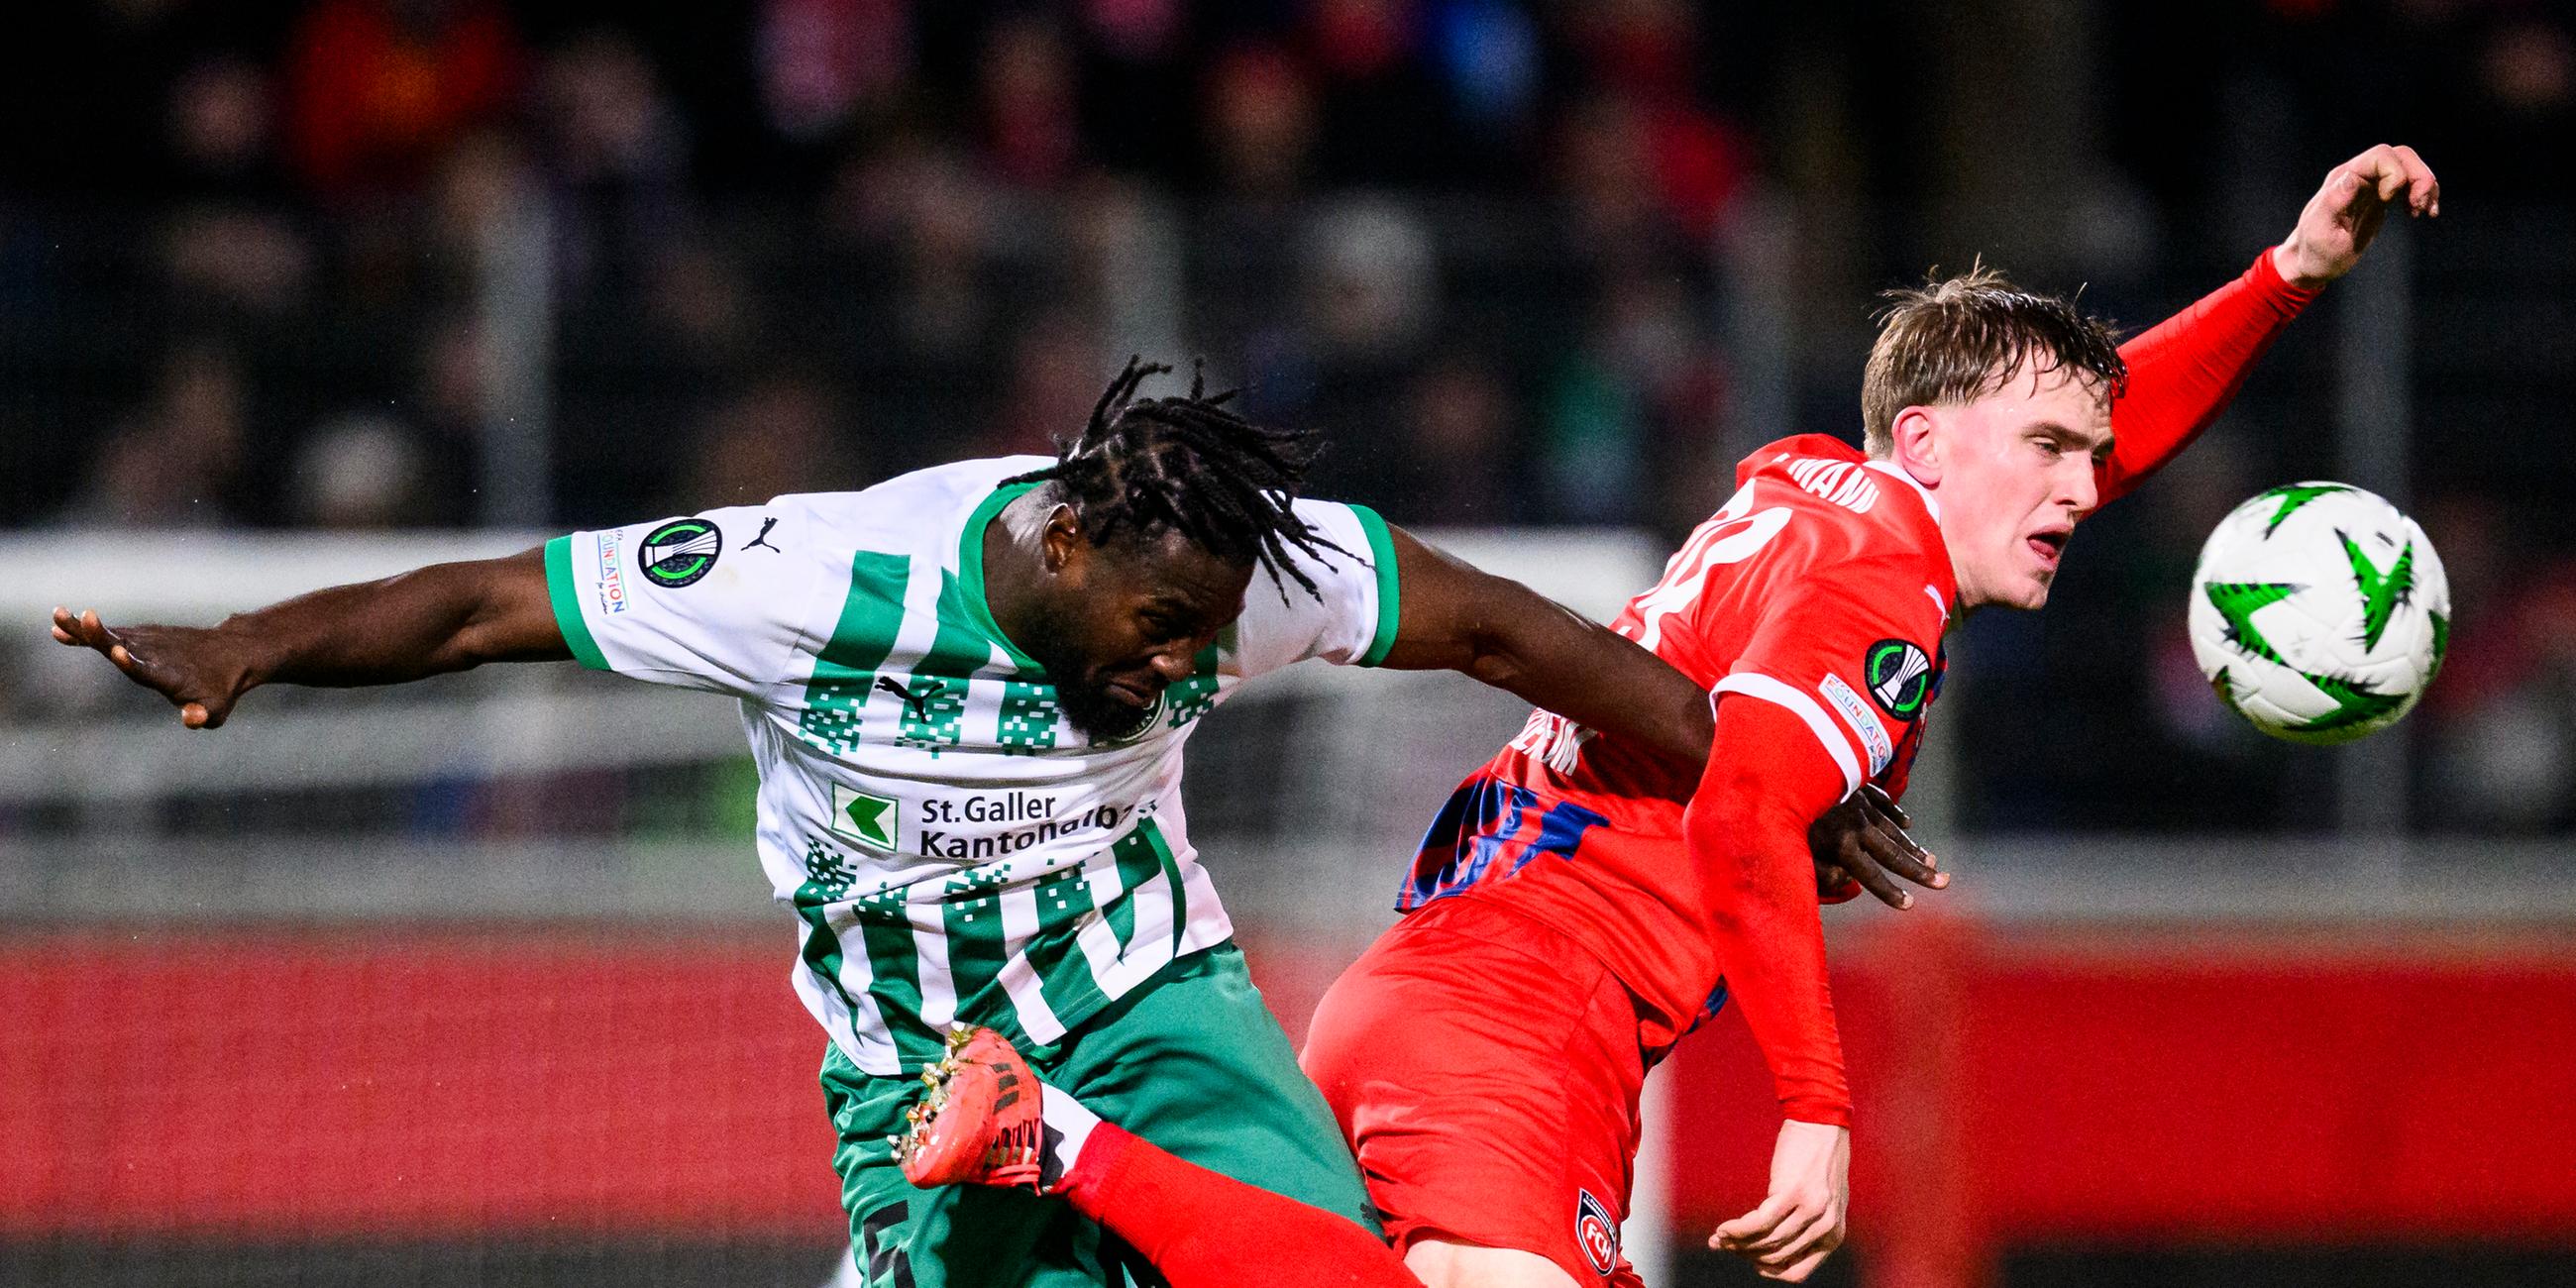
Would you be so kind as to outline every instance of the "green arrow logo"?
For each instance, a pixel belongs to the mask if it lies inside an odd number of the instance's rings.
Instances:
[[[2204,592],[2227,623],[2225,641],[2240,652],[2289,668],[2336,704],[2334,711],[2283,731],[2295,735],[2318,735],[2371,726],[2403,709],[2410,698],[2381,692],[2363,681],[2302,670],[2284,659],[2251,620],[2259,609],[2288,597],[2303,587],[2284,583],[2204,583]],[[2381,574],[2346,541],[2364,597],[2369,640],[2374,646],[2396,604],[2403,603],[2412,586],[2411,545],[2386,576]],[[2213,687],[2226,704],[2244,714],[2233,693],[2229,671],[2222,667],[2212,679]],[[2448,622],[2435,613],[2433,624],[2433,656],[2436,669],[2447,641]]]
[[[2293,484],[2274,488],[2259,495],[2256,500],[2276,498],[2281,502],[2264,529],[2263,536],[2266,540],[2293,513],[2320,496],[2353,490],[2346,485],[2330,483],[2326,484]]]
[[[2278,602],[2303,589],[2302,585],[2289,583],[2231,583],[2212,582],[2204,584],[2205,594],[2226,622],[2225,641],[2246,654],[2285,666],[2290,665],[2269,643],[2252,621],[2253,614],[2262,607]]]
[[[2408,600],[2414,588],[2411,540],[2403,549],[2392,567],[2384,575],[2348,535],[2338,528],[2337,535],[2346,553],[2364,604],[2365,649],[2375,649],[2396,608]]]
[[[894,800],[857,791],[834,784],[834,813],[829,825],[831,831],[883,852],[891,852],[899,848],[899,803]]]
[[[2324,733],[2372,723],[2402,707],[2406,701],[2405,696],[2381,694],[2361,683],[2333,676],[2302,673],[2304,678],[2337,703],[2337,710],[2299,727],[2302,733]]]

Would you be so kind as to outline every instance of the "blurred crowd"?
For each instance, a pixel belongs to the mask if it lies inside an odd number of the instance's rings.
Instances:
[[[2061,201],[2006,202],[2005,245],[2127,321],[2149,321],[2235,270],[2331,163],[2384,136],[2421,144],[2461,209],[2508,207],[2503,257],[2549,325],[2509,316],[2452,335],[2428,315],[2417,506],[2452,566],[2460,646],[2421,735],[2420,773],[2465,775],[2472,788],[2418,793],[2438,822],[2517,829],[2576,826],[2576,539],[2544,498],[2576,469],[2505,466],[2512,453],[2565,451],[2571,171],[2542,158],[2576,153],[2576,18],[2537,0],[2196,0],[2178,5],[2049,6],[1833,0],[1797,7],[1640,0],[1069,0],[1059,3],[766,0],[704,7],[442,0],[74,0],[0,56],[13,145],[0,156],[0,482],[16,525],[64,528],[373,528],[616,523],[870,481],[958,455],[1039,450],[1075,429],[1127,353],[1205,365],[1257,417],[1321,427],[1332,443],[1315,487],[1414,524],[1631,524],[1674,537],[1721,498],[1734,451],[1787,431],[1852,433],[1869,290],[1914,276],[1949,246],[1919,214],[2014,191],[1958,124],[2056,119],[2091,152]],[[2256,392],[2190,474],[2105,517],[2061,595],[2075,610],[1972,630],[1979,683],[1962,691],[1982,825],[2243,825],[2315,817],[2313,766],[2252,742],[2201,690],[2182,649],[2179,586],[2201,534],[2233,500],[2289,476],[2326,473],[2332,324],[2316,323],[2273,360],[2306,392]],[[2074,93],[1980,76],[2044,72],[2065,29],[2092,51]],[[2131,792],[2118,768],[2144,740],[2168,753],[2174,790]],[[1766,262],[1761,229],[1805,211],[1804,251]],[[2499,296],[2475,255],[2448,277],[2466,309]],[[2246,821],[2200,799],[2252,795],[2270,814]]]
[[[1745,135],[1706,94],[1698,13],[1672,0],[1593,5],[1347,0],[1240,6],[1128,0],[1049,6],[786,0],[660,16],[486,0],[330,0],[295,6],[116,0],[84,6],[91,60],[53,71],[82,128],[39,147],[7,205],[10,362],[44,385],[10,428],[43,439],[27,519],[122,525],[365,526],[614,520],[858,482],[954,455],[1036,450],[1077,427],[1126,350],[1207,363],[1262,416],[1325,426],[1335,439],[1323,486],[1430,522],[1635,521],[1657,510],[1658,446],[1707,438],[1717,404],[1707,243],[1753,161]],[[536,462],[539,504],[503,505],[530,490],[481,475]],[[532,318],[545,369],[522,370]],[[539,454],[495,444],[532,435]]]

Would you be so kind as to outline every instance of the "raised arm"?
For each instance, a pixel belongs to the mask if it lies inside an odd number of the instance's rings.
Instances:
[[[1635,643],[1543,597],[1516,581],[1488,574],[1420,542],[1402,529],[1388,525],[1403,593],[1396,641],[1380,665],[1397,669],[1457,671],[1590,728],[1620,734],[1696,770],[1708,754],[1712,724],[1705,693],[1681,672]]]
[[[2410,147],[2381,145],[2335,168],[2303,209],[2287,239],[2262,253],[2243,275],[2121,346],[2129,368],[2127,387],[2113,405],[2114,451],[2097,471],[2098,490],[2104,503],[2130,491],[2185,448],[2224,411],[2257,361],[2288,324],[2325,285],[2350,271],[2374,239],[2390,206],[2402,203],[2411,216],[2438,215],[2440,190],[2434,176]]]
[[[551,610],[542,551],[532,550],[504,558],[433,565],[380,580],[320,590],[204,628],[156,625],[110,627],[93,612],[53,611],[52,634],[59,643],[96,649],[134,681],[169,698],[189,728],[218,728],[244,693],[267,682],[336,687],[399,683],[497,661],[565,660],[572,657]]]

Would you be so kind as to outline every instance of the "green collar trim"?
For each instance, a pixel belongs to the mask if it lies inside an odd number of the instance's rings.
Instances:
[[[988,603],[983,561],[984,535],[1003,507],[1041,486],[1036,481],[1001,486],[982,499],[969,516],[959,537],[959,573],[962,599],[975,627],[1000,645],[1016,667],[1033,678],[1043,678],[1043,668],[1004,633],[993,616]]]

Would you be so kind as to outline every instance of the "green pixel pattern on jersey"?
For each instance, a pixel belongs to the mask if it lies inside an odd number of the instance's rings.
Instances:
[[[856,1012],[861,1007],[842,982],[843,945],[830,924],[830,907],[846,894],[853,876],[844,857],[817,842],[808,841],[805,858],[809,878],[796,892],[792,901],[798,917],[808,925],[799,954],[811,974],[828,982],[844,1007]]]
[[[1187,922],[1183,875],[1157,825],[1147,817],[1110,848],[1116,895],[1100,906],[1094,882],[1076,867],[1030,883],[1038,920],[1019,943],[1005,929],[1003,897],[1015,882],[983,867],[941,878],[937,934],[916,926],[918,888],[889,885],[851,897],[853,861],[820,840],[807,840],[806,881],[793,903],[808,928],[803,957],[858,1012],[864,999],[850,996],[851,953],[864,957],[865,991],[907,1067],[936,1060],[943,1051],[937,1027],[924,1018],[926,972],[942,970],[958,1022],[991,1025],[1028,1042],[1003,975],[1015,953],[1024,953],[1039,996],[1057,1014],[1085,1014],[1109,1002],[1077,937],[1082,923],[1097,910],[1123,953],[1136,945],[1135,890],[1162,875],[1175,907],[1167,936]],[[902,715],[877,738],[938,752],[961,745],[972,677],[999,667],[1022,672],[1003,676],[994,743],[1025,755],[1059,746],[1063,716],[1054,688],[989,635],[965,597],[975,589],[944,569],[931,648],[915,662],[896,658],[911,560],[901,555],[860,552],[854,556],[848,592],[832,639],[819,654],[797,727],[807,742],[838,756],[860,748],[871,691],[899,696]],[[1213,644],[1194,657],[1193,673],[1166,690],[1166,726],[1177,730],[1215,707],[1224,649]],[[923,952],[937,951],[944,959],[926,966]]]
[[[1094,906],[1088,882],[1077,877],[1076,888],[1050,895],[1042,892],[1039,905],[1041,930],[1030,946],[1031,964],[1037,969],[1050,1004],[1060,1014],[1088,1013],[1108,1003],[1073,933],[1084,915]],[[1122,953],[1136,946],[1136,912],[1133,893],[1159,873],[1168,876],[1174,904],[1173,927],[1187,924],[1180,873],[1159,828],[1150,817],[1112,847],[1111,853],[1119,891],[1101,911]],[[1065,907],[1054,906],[1060,898]]]
[[[1214,708],[1218,699],[1220,654],[1218,645],[1211,645],[1196,655],[1192,674],[1168,686],[1164,695],[1167,727],[1176,729],[1204,716]]]
[[[908,556],[862,551],[855,554],[843,609],[831,639],[818,655],[799,718],[799,731],[810,743],[834,755],[846,755],[859,745],[863,711],[878,670],[891,650],[902,620],[904,591],[909,572]]]
[[[970,677],[992,664],[996,651],[994,643],[976,628],[965,603],[963,587],[955,573],[943,570],[936,614],[936,633],[930,650],[913,668],[913,676],[903,685],[908,695],[899,738],[905,743],[937,749],[959,745]]]
[[[946,971],[955,1000],[955,1020],[997,1028],[1017,1041],[1031,1042],[1002,978],[1014,949],[1025,952],[1038,995],[1059,1015],[1085,1015],[1109,1003],[1077,938],[1081,924],[1097,907],[1123,953],[1138,946],[1134,892],[1158,876],[1164,877],[1173,901],[1172,928],[1187,923],[1182,873],[1158,826],[1149,817],[1110,848],[1117,891],[1105,906],[1095,903],[1093,880],[1078,868],[1050,874],[1029,885],[1037,913],[1035,931],[1016,946],[1005,932],[1001,901],[1010,883],[966,872],[943,882],[939,903]],[[845,944],[863,948],[870,981],[868,990],[907,1066],[935,1061],[944,1051],[937,1029],[923,1018],[921,943],[901,887],[851,900],[838,934],[833,936],[825,904],[835,901],[834,886],[818,879],[801,892],[797,908],[816,932],[808,936],[806,961],[838,979]],[[809,846],[809,867],[821,872],[831,860],[810,856]]]
[[[1317,509],[1344,554],[1364,548],[1378,563],[1318,563],[1315,596],[1259,605],[1240,631],[1231,626],[1161,693],[1156,712],[1117,737],[1074,729],[1044,667],[1006,635],[988,603],[984,553],[1011,535],[1003,512],[1030,492],[1031,457],[922,470],[856,495],[791,496],[694,520],[765,535],[783,522],[784,553],[671,595],[618,598],[612,579],[636,560],[631,532],[572,533],[547,545],[548,597],[568,644],[585,665],[739,697],[761,780],[754,823],[765,875],[798,920],[799,993],[858,1066],[887,1075],[937,1058],[949,1023],[989,1024],[1037,1045],[1055,1044],[1186,956],[1223,944],[1232,931],[1181,831],[1175,781],[1183,739],[1238,680],[1312,655],[1365,664],[1383,657],[1400,616],[1384,523],[1361,509]]]
[[[1052,685],[1015,678],[1005,680],[996,742],[1005,749],[1017,753],[1029,753],[1056,747],[1062,712]]]

